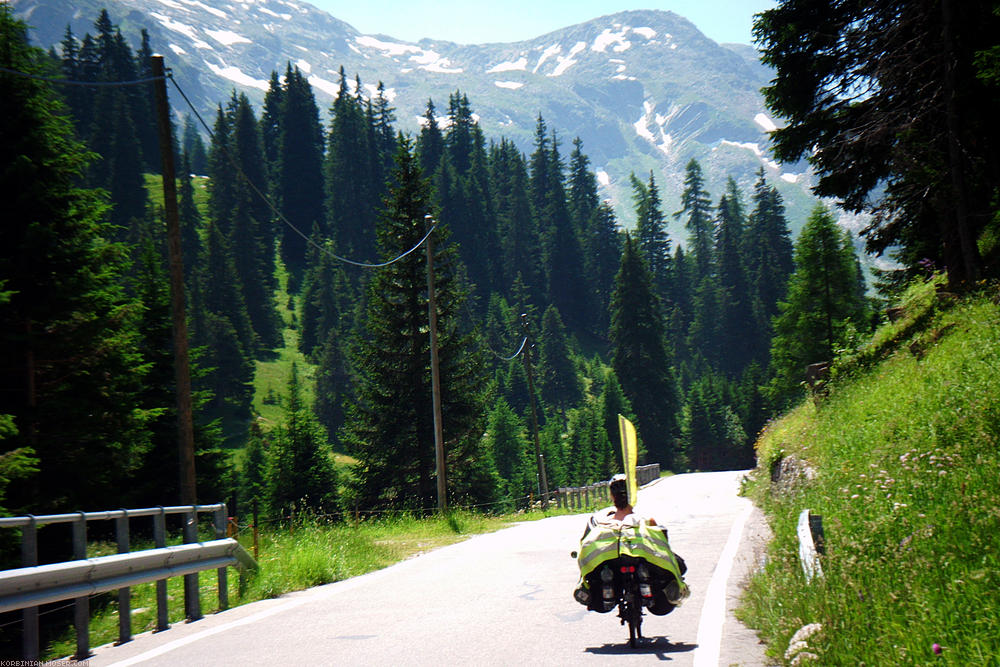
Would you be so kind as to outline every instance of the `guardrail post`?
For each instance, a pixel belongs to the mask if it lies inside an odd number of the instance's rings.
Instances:
[[[119,616],[119,638],[117,644],[123,644],[131,641],[131,599],[130,588],[126,587],[118,590]],[[116,518],[116,532],[117,550],[119,554],[129,553],[130,549],[129,520],[128,510],[122,509],[122,515]]]
[[[259,514],[259,506],[258,499],[254,496],[252,512],[253,524],[252,528],[253,544],[253,551],[255,560],[259,558],[259,534],[258,530]],[[357,508],[355,511],[355,521],[358,521]]]
[[[39,638],[39,607],[29,607],[22,611],[23,626],[22,643],[23,658],[28,662],[38,661],[40,655]],[[37,544],[37,521],[33,515],[28,515],[29,523],[22,529],[22,566],[31,567],[38,565]]]
[[[228,608],[228,588],[227,567],[217,569],[218,591],[219,609],[224,610]],[[226,538],[227,516],[226,505],[222,503],[221,507],[214,512],[215,534],[216,539]]]
[[[584,507],[590,507],[590,487],[583,487],[584,497]]]
[[[157,618],[157,626],[155,632],[165,631],[169,628],[167,597],[167,579],[156,580]],[[164,548],[166,544],[165,510],[163,506],[159,506],[159,513],[154,515],[154,543],[157,548]]]
[[[76,631],[77,647],[74,659],[78,661],[85,661],[89,656],[89,596],[83,596],[74,599],[74,623]],[[77,560],[83,560],[87,558],[86,550],[87,534],[86,516],[84,512],[79,512],[79,518],[72,523],[73,557]]]
[[[198,620],[202,617],[200,605],[199,580],[199,573],[184,575],[185,614],[189,622]],[[197,511],[195,506],[191,506],[191,510],[184,514],[183,538],[185,544],[197,543]]]

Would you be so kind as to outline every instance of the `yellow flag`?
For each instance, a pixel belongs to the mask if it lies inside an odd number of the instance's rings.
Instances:
[[[627,419],[619,413],[618,417],[624,470],[627,480],[629,505],[635,505],[637,500],[638,488],[636,472],[637,456],[637,442],[635,426]]]

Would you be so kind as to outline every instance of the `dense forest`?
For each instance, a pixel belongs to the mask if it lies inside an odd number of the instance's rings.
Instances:
[[[852,241],[825,206],[818,204],[793,244],[781,197],[761,170],[749,193],[730,178],[724,193],[708,193],[700,164],[687,164],[680,210],[665,213],[655,173],[631,175],[635,225],[626,231],[603,200],[581,140],[567,142],[538,116],[532,153],[525,155],[504,137],[485,137],[466,94],[456,90],[441,111],[429,99],[419,135],[401,134],[383,89],[368,97],[360,79],[341,70],[339,92],[329,109],[321,112],[304,74],[292,64],[273,74],[261,109],[235,90],[204,123],[184,108],[175,139],[188,323],[191,336],[199,500],[226,500],[244,510],[253,499],[275,517],[299,510],[334,514],[346,508],[425,510],[436,506],[435,450],[428,327],[428,241],[432,255],[449,503],[494,509],[519,507],[540,490],[539,464],[550,488],[605,479],[619,469],[616,415],[626,414],[638,427],[643,459],[679,472],[753,466],[753,439],[770,416],[802,396],[805,365],[829,361],[877,317]],[[44,52],[27,44],[25,26],[1,6],[0,96],[3,199],[7,210],[1,247],[0,500],[9,513],[173,504],[178,498],[176,417],[164,215],[143,177],[160,171],[146,32],[134,51],[105,11],[82,38],[67,30],[60,48]],[[954,254],[951,236],[929,225],[896,222],[918,204],[905,196],[918,184],[891,179],[889,207],[878,212],[869,243],[895,250],[901,269],[881,275],[884,290]],[[273,357],[292,340],[311,369],[294,367],[280,397],[284,419],[267,426],[253,414],[255,362]],[[806,144],[793,123],[776,135],[780,154],[795,159]],[[820,194],[864,198],[835,188],[846,181],[826,176]],[[978,256],[955,279],[977,277],[989,268]],[[768,99],[794,121],[797,109],[781,105],[780,77]],[[684,222],[686,239],[667,236],[668,215]],[[992,228],[975,199],[975,236]],[[278,311],[287,304],[295,315],[289,324]]]

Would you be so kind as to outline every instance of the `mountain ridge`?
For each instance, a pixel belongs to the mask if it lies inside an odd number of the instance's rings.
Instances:
[[[429,98],[443,116],[448,96],[457,90],[467,95],[488,140],[505,136],[529,154],[539,114],[564,147],[579,136],[601,184],[601,196],[612,200],[622,222],[632,219],[630,172],[644,179],[652,171],[662,189],[666,212],[674,211],[682,188],[684,166],[692,157],[702,163],[713,198],[722,194],[726,177],[733,176],[747,195],[761,165],[787,200],[790,226],[797,229],[815,200],[807,192],[809,177],[804,167],[781,167],[766,158],[767,130],[773,127],[759,91],[767,81],[767,69],[751,60],[751,47],[723,47],[702,34],[690,21],[666,10],[633,10],[609,14],[522,41],[467,45],[425,38],[414,44],[382,34],[366,34],[303,1],[269,0],[210,5],[198,0],[14,0],[15,12],[32,26],[31,39],[45,48],[59,47],[68,23],[78,39],[88,32],[103,7],[131,43],[138,44],[139,27],[147,27],[154,50],[166,54],[167,65],[204,118],[235,89],[245,93],[259,109],[271,71],[283,72],[287,62],[300,68],[312,84],[324,119],[339,85],[337,72],[342,65],[351,84],[357,75],[370,96],[381,80],[396,111],[398,129],[416,133]],[[684,230],[676,226],[671,236],[683,243]],[[175,112],[186,112],[183,100],[173,99]]]

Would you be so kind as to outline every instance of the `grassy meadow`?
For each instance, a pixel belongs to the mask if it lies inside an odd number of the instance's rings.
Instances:
[[[771,655],[785,664],[850,665],[1000,665],[1000,290],[995,283],[966,298],[936,294],[935,283],[914,286],[903,299],[904,317],[881,328],[866,346],[844,353],[835,365],[828,395],[809,400],[766,427],[758,442],[758,472],[746,491],[767,513],[775,533],[766,564],[751,580],[740,613],[768,644]],[[823,516],[825,537],[824,576],[806,583],[799,560],[796,533],[797,516],[805,507]],[[770,472],[784,460],[800,473],[775,482]]]

